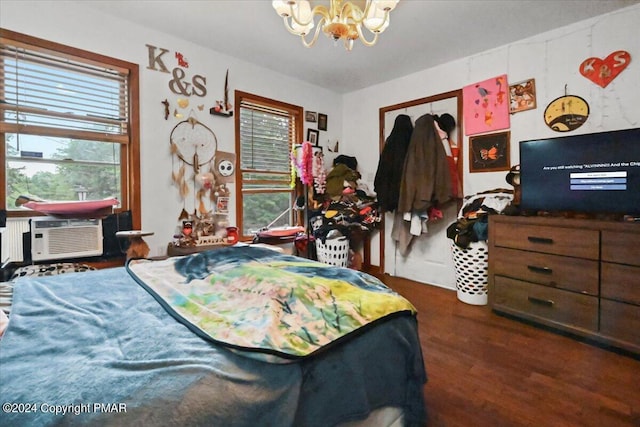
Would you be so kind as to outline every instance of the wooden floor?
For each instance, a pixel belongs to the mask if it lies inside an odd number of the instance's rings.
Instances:
[[[531,426],[595,426],[599,427],[620,426],[640,426],[640,361],[578,340],[495,314],[486,306],[472,306],[458,301],[454,291],[417,283],[408,280],[383,276],[383,281],[412,302],[418,310],[419,332],[429,380],[424,389],[430,427]]]

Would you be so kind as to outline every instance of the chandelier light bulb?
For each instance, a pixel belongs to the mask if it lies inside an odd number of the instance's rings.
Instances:
[[[305,0],[300,0],[296,5],[297,7],[295,11],[294,9],[293,22],[291,23],[291,27],[294,33],[298,35],[304,36],[310,33],[314,26],[313,16],[311,11],[311,7],[309,2]]]
[[[370,31],[374,33],[381,33],[388,27],[389,23],[389,12],[378,8],[375,3],[370,7],[367,17],[364,20],[364,26]]]
[[[373,2],[376,6],[379,9],[383,11],[392,11],[396,6],[399,0],[373,0]]]
[[[295,11],[296,5],[296,1],[294,0],[288,1],[290,0],[272,0],[272,6],[281,17],[287,17],[291,16],[290,13],[293,6]]]

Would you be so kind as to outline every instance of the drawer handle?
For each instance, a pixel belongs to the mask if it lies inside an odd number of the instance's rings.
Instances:
[[[546,306],[551,307],[554,305],[554,302],[555,301],[542,299],[530,296],[528,296],[528,300],[533,303]]]
[[[539,237],[532,236],[528,236],[528,240],[532,243],[551,244],[553,243],[553,239],[549,238]]]
[[[551,268],[547,267],[540,267],[531,265],[527,265],[527,267],[530,271],[538,273],[547,274],[551,275],[553,271]]]

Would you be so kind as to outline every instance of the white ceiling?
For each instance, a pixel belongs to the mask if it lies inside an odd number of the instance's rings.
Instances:
[[[227,54],[340,93],[353,91],[470,55],[640,2],[640,0],[445,0],[441,1],[421,0],[402,0],[391,14],[391,23],[374,47],[366,47],[357,41],[351,53],[322,35],[314,47],[308,49],[303,47],[299,38],[288,33],[268,0],[175,0],[171,1],[153,0],[139,1],[95,0],[81,2],[85,5],[153,29],[159,30]],[[328,0],[312,0],[312,4],[328,3]]]

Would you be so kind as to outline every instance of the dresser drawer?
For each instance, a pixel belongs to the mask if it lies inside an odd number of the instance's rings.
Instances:
[[[598,301],[597,297],[579,294],[503,277],[495,276],[492,291],[493,308],[499,311],[501,307],[530,316],[534,316],[540,320],[558,324],[562,326],[569,326],[597,332],[598,326]]]
[[[611,299],[640,305],[640,267],[630,266],[603,262],[601,276],[601,297]]]
[[[592,295],[598,295],[599,266],[598,261],[517,250],[498,247],[493,247],[490,254],[493,268],[493,274],[519,279],[544,285]]]
[[[625,264],[640,266],[640,233],[604,231],[602,233],[602,260]]]
[[[631,343],[636,347],[640,349],[640,306],[605,300],[601,300],[601,321],[600,334],[609,337]]]
[[[599,232],[595,230],[586,230],[582,229],[519,224],[513,227],[496,227],[493,234],[495,241],[492,243],[496,246],[568,256],[599,260]]]

